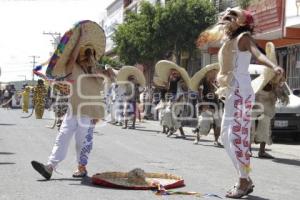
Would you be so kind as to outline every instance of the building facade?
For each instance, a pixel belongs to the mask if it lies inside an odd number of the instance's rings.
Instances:
[[[254,17],[256,27],[255,30],[255,37],[260,47],[264,48],[266,43],[270,41],[274,43],[276,50],[279,65],[285,69],[286,73],[287,82],[291,88],[300,88],[300,0],[261,0],[259,1],[255,1],[246,9],[251,11]],[[210,63],[217,62],[217,57],[218,47],[211,46],[202,52],[202,65]],[[224,11],[228,7],[238,6],[235,0],[215,0],[214,2],[220,12]]]
[[[106,54],[110,55],[114,47],[114,45],[112,39],[113,34],[117,26],[118,25],[123,23],[126,12],[130,11],[133,12],[138,12],[139,8],[139,5],[142,0],[115,0],[106,8],[107,16],[102,21],[101,23],[106,35]],[[159,3],[164,4],[166,0],[146,0],[149,2],[153,4]]]

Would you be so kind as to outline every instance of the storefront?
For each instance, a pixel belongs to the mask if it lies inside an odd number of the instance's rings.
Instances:
[[[257,33],[256,38],[259,45],[264,48],[266,43],[269,41],[274,42],[278,59],[278,64],[284,68],[286,72],[286,76],[288,84],[292,88],[300,88],[300,15],[299,11],[300,3],[298,0],[279,0],[275,1],[271,0],[263,0],[257,2],[249,7],[249,10],[251,10],[257,23],[256,31]]]

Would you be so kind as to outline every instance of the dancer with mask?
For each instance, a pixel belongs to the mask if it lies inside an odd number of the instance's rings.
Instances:
[[[210,42],[219,41],[223,43],[218,55],[220,68],[217,78],[220,87],[216,93],[221,97],[225,97],[225,105],[221,128],[221,133],[224,146],[235,167],[239,178],[237,184],[227,192],[226,197],[231,198],[240,198],[252,192],[254,187],[253,183],[249,176],[250,169],[250,153],[249,149],[250,145],[251,111],[254,101],[255,96],[251,84],[251,78],[248,69],[252,55],[261,63],[268,67],[273,68],[276,73],[283,73],[283,69],[273,63],[259,51],[252,36],[254,28],[254,22],[253,17],[250,12],[237,8],[234,8],[226,10],[219,20],[218,24],[212,28],[201,33],[198,40],[199,48]]]
[[[93,131],[97,121],[104,118],[105,110],[105,106],[99,102],[104,99],[100,92],[103,91],[105,77],[96,71],[97,60],[104,54],[105,46],[105,35],[103,30],[96,22],[88,21],[82,21],[75,25],[73,29],[65,33],[57,50],[50,60],[47,70],[47,74],[54,75],[64,75],[71,84],[69,99],[69,107],[67,112],[64,116],[62,123],[50,156],[46,165],[36,161],[31,162],[33,168],[45,178],[50,180],[53,170],[56,170],[58,164],[65,159],[71,138],[75,135],[77,162],[77,170],[73,173],[73,177],[83,177],[87,175],[87,171],[86,167],[88,163],[89,156],[93,146]]]

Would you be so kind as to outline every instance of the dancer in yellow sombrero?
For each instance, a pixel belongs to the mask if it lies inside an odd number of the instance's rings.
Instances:
[[[288,95],[284,92],[283,83],[285,80],[283,74],[275,74],[273,70],[269,68],[264,67],[263,71],[258,78],[252,81],[252,85],[254,89],[256,105],[254,107],[253,117],[257,120],[252,124],[251,135],[251,143],[259,143],[260,145],[258,155],[259,158],[273,159],[274,157],[265,151],[265,147],[272,144],[271,131],[271,120],[275,115],[275,105],[278,100],[284,105],[288,104],[289,100]],[[266,43],[266,55],[273,63],[277,63],[275,48],[274,44],[271,42]]]
[[[123,128],[126,129],[126,128],[135,129],[136,117],[137,105],[137,101],[140,95],[140,87],[145,87],[145,82],[146,84],[145,78],[143,74],[140,70],[135,67],[131,66],[125,66],[121,68],[122,69],[118,72],[117,79],[117,84],[124,88],[125,93],[124,100],[124,104],[123,108],[124,108],[123,116],[124,120],[124,124]],[[128,121],[131,120],[132,122],[132,126],[128,127]]]
[[[218,140],[220,135],[221,117],[220,115],[222,112],[221,108],[223,107],[221,102],[218,97],[215,93],[217,88],[215,83],[217,74],[219,70],[219,63],[208,65],[204,67],[196,73],[194,75],[191,80],[192,90],[196,92],[198,97],[197,111],[199,115],[198,119],[198,123],[196,129],[192,131],[197,134],[195,139],[194,144],[198,144],[200,140],[201,135],[207,136],[213,127],[215,137],[214,146],[218,147],[222,147],[221,143]]]
[[[218,94],[226,98],[224,112],[221,127],[221,133],[224,146],[233,163],[239,177],[238,183],[225,195],[230,198],[240,198],[252,192],[253,190],[253,183],[249,176],[250,168],[250,154],[249,150],[250,144],[251,112],[255,97],[254,92],[251,86],[251,78],[248,69],[252,55],[260,62],[280,74],[283,73],[283,69],[273,63],[259,51],[252,37],[254,26],[254,21],[250,12],[237,8],[234,8],[226,10],[219,20],[218,24],[211,29],[202,32],[198,40],[199,47],[213,41],[222,41],[223,43],[219,53],[219,57],[220,70],[217,78],[220,88]]]
[[[105,76],[97,74],[96,69],[97,60],[103,55],[105,48],[105,35],[103,30],[97,23],[90,21],[82,21],[64,35],[61,41],[61,45],[58,46],[58,51],[54,55],[49,63],[55,63],[54,69],[48,69],[55,75],[63,76],[68,75],[68,79],[71,83],[69,99],[69,108],[63,119],[60,129],[48,161],[46,165],[36,161],[32,161],[32,165],[45,179],[50,179],[53,171],[61,161],[65,159],[71,138],[75,135],[77,160],[77,170],[74,172],[73,177],[83,177],[87,175],[87,171],[86,167],[93,144],[93,131],[97,120],[104,118],[105,110],[104,102],[102,105],[100,102],[103,98],[100,91],[103,91]],[[63,46],[63,49],[59,49]]]
[[[184,105],[186,102],[188,89],[190,88],[190,78],[185,69],[168,60],[162,60],[157,63],[155,67],[155,71],[158,77],[167,90],[166,98],[168,99],[168,105],[164,113],[163,121],[164,121],[163,125],[168,127],[169,131],[167,137],[171,136],[178,129],[182,137],[185,137],[185,132],[184,134],[182,123],[182,119],[184,112]]]

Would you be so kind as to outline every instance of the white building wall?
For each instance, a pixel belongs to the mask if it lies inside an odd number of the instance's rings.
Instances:
[[[107,13],[107,17],[103,20],[102,25],[104,29],[106,36],[106,52],[108,52],[112,50],[114,46],[112,39],[113,34],[115,29],[116,29],[117,25],[122,24],[124,20],[124,5],[123,0],[116,0],[106,8]],[[135,0],[126,8],[133,11],[137,11],[138,9],[138,5],[141,0]],[[159,2],[163,5],[165,4],[165,0],[146,0],[153,4]]]
[[[285,23],[286,27],[295,27],[300,28],[300,2],[298,3],[297,4],[297,0],[286,0],[286,7],[285,11],[286,17],[286,21]]]
[[[123,13],[124,15],[123,8],[123,0],[115,0],[107,9],[107,16],[103,21],[103,26],[106,36],[106,52],[110,51],[113,49],[114,45],[112,40],[112,36],[117,26],[118,25],[123,23]]]

